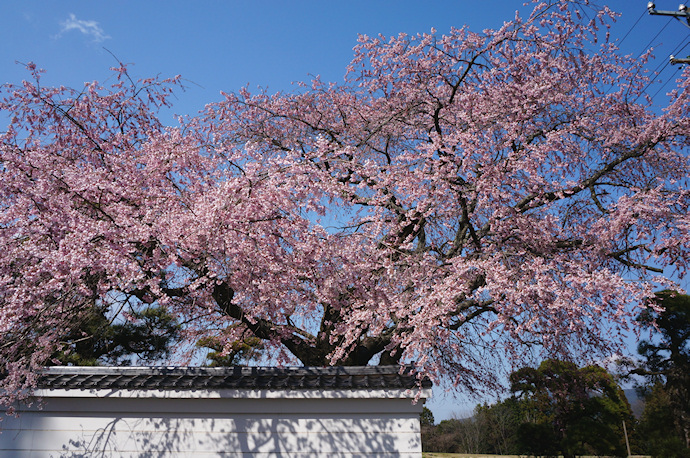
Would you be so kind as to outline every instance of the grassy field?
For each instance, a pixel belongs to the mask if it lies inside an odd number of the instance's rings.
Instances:
[[[423,458],[494,458],[498,457],[505,458],[522,458],[517,455],[500,455],[478,454],[462,454],[444,453],[440,453],[426,452],[422,454]]]
[[[494,458],[498,457],[505,458],[522,458],[517,455],[499,455],[477,454],[463,454],[443,453],[439,453],[427,452],[422,454],[423,458]]]
[[[426,452],[422,454],[423,458],[500,458],[528,458],[524,455],[501,455],[479,454],[464,454],[442,453]],[[629,458],[651,458],[650,456],[634,455]],[[583,458],[596,458],[594,457],[580,457]]]

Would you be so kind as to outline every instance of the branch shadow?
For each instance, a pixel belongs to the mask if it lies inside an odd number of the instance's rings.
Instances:
[[[134,399],[99,398],[68,399],[47,399],[43,411],[31,409],[22,413],[17,419],[7,418],[3,423],[3,432],[0,436],[0,456],[27,457],[76,458],[198,456],[246,457],[301,456],[355,457],[360,456],[421,456],[421,441],[418,409],[411,408],[409,399],[374,400],[370,399]]]

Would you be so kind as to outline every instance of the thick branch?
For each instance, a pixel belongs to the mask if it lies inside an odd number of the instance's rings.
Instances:
[[[230,317],[240,321],[257,337],[264,340],[274,340],[278,339],[288,350],[307,366],[321,366],[326,365],[325,356],[315,351],[314,346],[309,343],[284,326],[275,324],[268,320],[260,318],[249,319],[240,306],[233,304],[234,290],[224,282],[214,286],[212,296],[222,311]]]
[[[577,185],[557,192],[555,191],[543,193],[533,193],[527,196],[517,203],[514,208],[520,213],[524,213],[534,208],[540,207],[549,203],[563,198],[570,197],[594,186],[599,179],[611,172],[620,164],[630,159],[640,157],[655,146],[657,142],[648,142],[632,150],[626,152],[616,159],[610,162]]]

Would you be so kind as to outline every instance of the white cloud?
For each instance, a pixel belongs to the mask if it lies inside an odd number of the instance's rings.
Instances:
[[[111,37],[106,35],[102,28],[100,27],[98,22],[90,20],[78,20],[74,14],[70,14],[68,19],[60,23],[61,27],[60,36],[64,33],[74,30],[78,31],[89,37],[95,42],[101,42]]]

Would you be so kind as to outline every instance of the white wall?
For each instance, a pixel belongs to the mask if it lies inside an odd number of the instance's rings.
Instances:
[[[407,397],[380,399],[353,397],[333,397],[329,399],[316,399],[312,396],[290,398],[263,396],[256,398],[196,398],[187,396],[176,398],[73,396],[67,397],[45,398],[44,410],[31,409],[22,413],[19,418],[6,417],[0,424],[0,457],[34,458],[61,457],[216,457],[366,457],[421,457],[421,444],[419,420],[422,402],[414,406]]]

